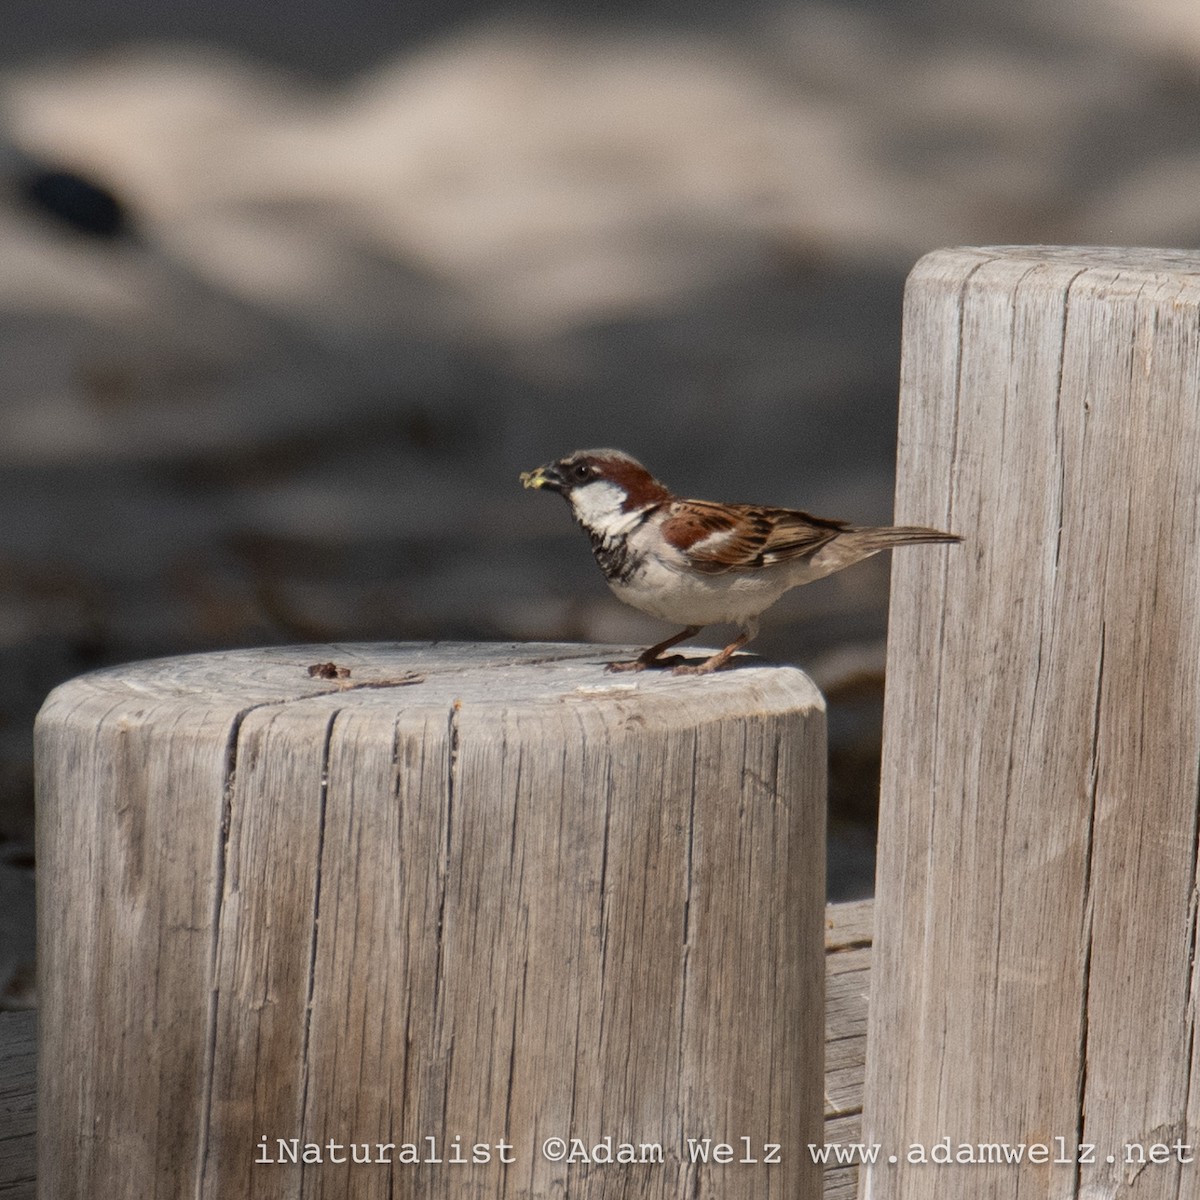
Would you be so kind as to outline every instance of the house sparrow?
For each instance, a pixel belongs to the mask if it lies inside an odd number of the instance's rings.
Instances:
[[[736,651],[757,635],[758,616],[790,589],[822,577],[887,548],[904,544],[960,541],[959,536],[923,527],[858,527],[788,509],[677,498],[630,455],[615,449],[583,450],[519,476],[525,487],[557,491],[569,501],[576,521],[588,535],[596,560],[617,598],[647,614],[687,627],[649,648],[632,661],[608,663],[608,670],[625,671],[672,665],[676,674],[704,674],[725,666]],[[699,664],[683,664],[678,656],[663,660],[663,653],[708,624],[731,623],[741,627],[739,637]]]

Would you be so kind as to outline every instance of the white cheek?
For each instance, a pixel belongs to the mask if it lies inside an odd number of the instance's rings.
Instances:
[[[570,499],[577,520],[586,527],[602,532],[611,530],[628,520],[628,515],[621,510],[626,495],[622,489],[607,481],[598,480],[571,490]]]

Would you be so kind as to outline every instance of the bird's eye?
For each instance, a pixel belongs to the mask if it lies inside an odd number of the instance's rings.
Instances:
[[[574,465],[571,469],[571,476],[574,481],[580,483],[585,482],[591,477],[592,473],[591,467],[586,463],[581,462]]]

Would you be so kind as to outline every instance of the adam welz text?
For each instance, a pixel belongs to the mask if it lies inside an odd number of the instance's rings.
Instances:
[[[429,1136],[412,1143],[337,1142],[303,1142],[298,1138],[267,1138],[264,1134],[258,1142],[255,1165],[294,1164],[470,1165],[511,1164],[517,1161],[514,1144],[506,1141],[466,1143],[460,1135],[447,1140]],[[543,1139],[535,1150],[543,1160],[559,1163],[664,1163],[666,1159],[662,1143],[619,1141],[608,1135],[592,1143],[583,1139],[552,1136]],[[724,1141],[707,1137],[686,1139],[681,1155],[671,1155],[692,1163],[778,1165],[781,1161],[781,1144],[755,1141],[745,1136]]]

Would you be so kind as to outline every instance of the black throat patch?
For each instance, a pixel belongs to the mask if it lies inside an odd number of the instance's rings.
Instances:
[[[593,554],[602,572],[610,583],[623,584],[627,583],[639,569],[644,557],[631,550],[627,534],[606,537],[591,529],[587,530]]]
[[[645,553],[634,550],[630,544],[630,535],[642,526],[662,505],[650,505],[640,513],[636,522],[632,527],[617,534],[605,534],[580,522],[581,527],[588,535],[593,554],[601,570],[610,584],[626,585],[641,568],[645,559]]]

